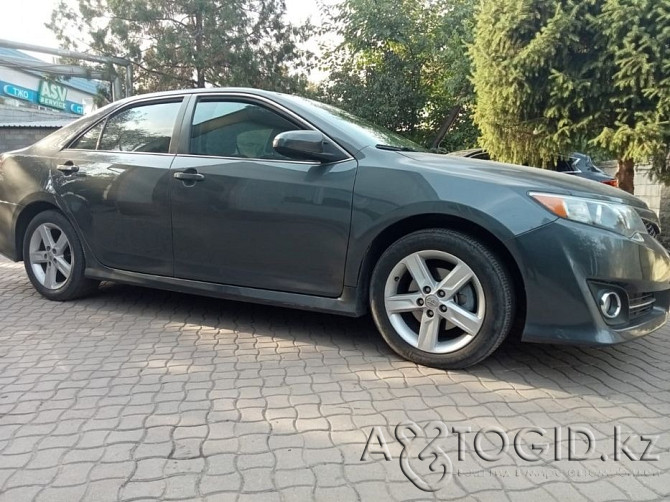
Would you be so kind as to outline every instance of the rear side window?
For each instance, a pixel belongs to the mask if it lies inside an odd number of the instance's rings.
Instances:
[[[178,113],[181,106],[181,101],[141,105],[126,109],[118,114],[113,116],[107,120],[99,144],[99,150],[112,151],[135,152],[168,153],[173,130]]]
[[[275,151],[272,146],[275,136],[282,132],[301,129],[300,127],[277,113],[259,105],[240,101],[207,99],[199,101],[196,106],[192,123],[189,154],[197,155],[265,159],[287,159]]]

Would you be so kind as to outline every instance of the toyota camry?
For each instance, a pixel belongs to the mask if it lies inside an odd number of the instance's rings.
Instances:
[[[419,364],[443,368],[464,368],[487,358],[513,330],[523,341],[601,345],[636,339],[663,326],[670,302],[670,256],[655,237],[660,230],[657,216],[642,201],[615,188],[534,168],[432,154],[403,138],[338,109],[304,98],[250,89],[199,89],[144,95],[115,102],[59,130],[32,146],[0,156],[0,254],[25,263],[26,274],[37,291],[50,300],[68,301],[92,292],[102,280],[353,316],[372,315],[383,338],[396,353]]]

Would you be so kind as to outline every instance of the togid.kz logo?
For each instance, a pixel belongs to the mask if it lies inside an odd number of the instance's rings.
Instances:
[[[438,443],[440,439],[446,438],[448,434],[448,427],[442,422],[437,421],[428,423],[424,429],[414,422],[405,422],[398,425],[395,429],[395,437],[402,446],[402,450],[400,454],[400,467],[404,475],[418,488],[427,492],[435,492],[445,486],[450,480],[453,474],[453,466],[449,457]],[[372,453],[380,453],[384,455],[385,460],[390,461],[392,458],[381,428],[377,426],[372,429],[360,461],[367,461]]]
[[[402,448],[399,457],[400,470],[418,488],[427,492],[435,492],[446,486],[454,475],[472,475],[477,473],[460,470],[455,473],[453,464],[443,445],[448,437],[453,438],[457,462],[463,462],[468,453],[486,462],[494,462],[509,454],[516,456],[522,462],[540,462],[546,465],[548,461],[575,461],[598,460],[602,462],[627,460],[632,462],[647,461],[656,461],[660,459],[656,446],[659,437],[623,432],[621,426],[615,426],[608,446],[599,451],[595,436],[591,430],[585,427],[556,427],[549,429],[530,427],[521,429],[510,435],[498,426],[486,427],[474,432],[471,427],[449,427],[441,421],[433,421],[422,427],[414,422],[404,422],[396,426],[394,436]],[[393,460],[383,428],[376,426],[371,429],[360,460],[365,461],[383,459],[388,462]],[[568,476],[589,476],[622,474],[620,470],[594,472],[585,470],[568,469]],[[509,472],[499,473],[491,471],[491,475],[511,476]],[[523,469],[517,469],[512,475],[524,475]],[[639,470],[636,475],[651,475]],[[474,436],[472,443],[468,441],[469,434]],[[554,471],[553,475],[561,475],[561,471]]]

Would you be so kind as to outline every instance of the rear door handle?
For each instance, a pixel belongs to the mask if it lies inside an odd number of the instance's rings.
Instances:
[[[173,174],[174,178],[182,181],[186,181],[195,182],[204,180],[205,176],[196,172],[177,172]]]
[[[76,173],[79,171],[79,167],[71,162],[69,161],[65,163],[60,165],[56,165],[56,169],[64,173]]]

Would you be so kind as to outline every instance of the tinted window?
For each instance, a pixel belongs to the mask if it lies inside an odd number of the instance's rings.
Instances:
[[[142,105],[127,109],[120,113],[111,117],[107,122],[101,139],[99,149],[109,151],[147,152],[158,153],[168,153],[173,129],[181,102],[164,103]]]
[[[577,164],[581,171],[589,171],[602,174],[606,174],[602,170],[595,165],[592,159],[588,156],[582,155],[581,154],[576,156],[573,158],[577,159]]]
[[[573,161],[570,159],[559,158],[556,165],[556,171],[563,172],[573,172],[577,170],[578,170],[574,164],[573,166]]]
[[[472,155],[471,158],[482,160],[490,160],[490,154],[489,156],[488,152],[480,152]]]
[[[92,128],[83,135],[73,143],[70,147],[75,149],[94,150],[96,149],[99,137],[103,127],[103,123],[101,122]]]
[[[261,106],[250,103],[218,100],[202,100],[197,103],[192,123],[190,145],[190,154],[230,157],[267,159],[286,159],[272,148],[272,143],[276,135],[285,131],[301,129],[300,127],[276,113]]]

